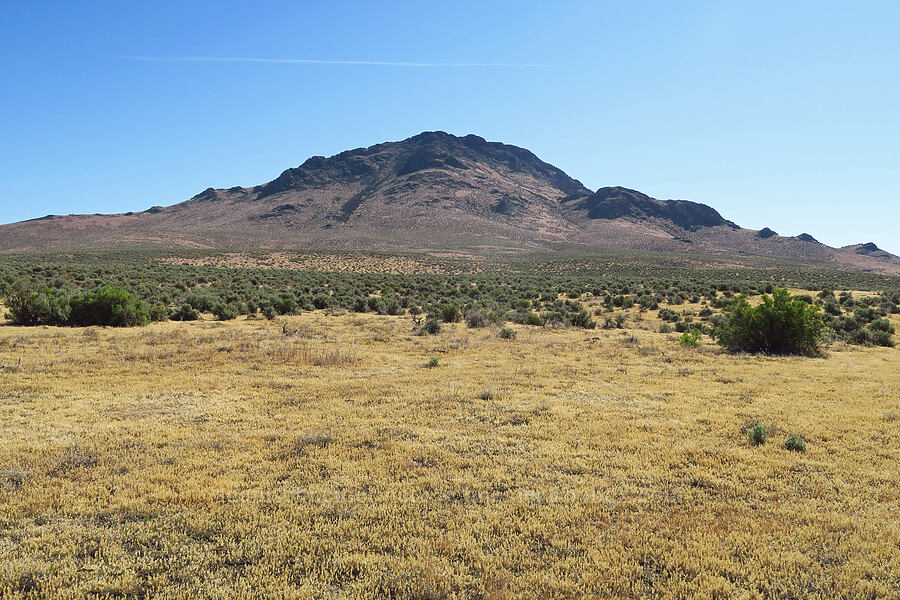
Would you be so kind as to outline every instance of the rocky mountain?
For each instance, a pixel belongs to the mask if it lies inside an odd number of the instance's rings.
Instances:
[[[642,221],[656,221],[662,226],[670,224],[689,231],[696,231],[703,228],[724,226],[736,230],[739,226],[725,219],[714,209],[706,205],[683,200],[674,200],[660,201],[637,191],[621,187],[604,187],[587,197],[572,202],[570,208],[572,212],[579,213],[589,219],[603,219],[610,220],[626,218]]]
[[[847,263],[865,269],[900,273],[900,258],[866,245],[838,250],[818,243],[812,236],[783,237],[767,228],[759,232],[740,228],[709,206],[684,200],[658,200],[626,187],[607,187],[593,191],[524,148],[485,140],[475,135],[460,137],[442,132],[426,132],[407,139],[346,151],[331,157],[314,156],[267,183],[253,187],[209,188],[185,202],[123,214],[53,216],[0,226],[0,250],[20,250],[135,243],[214,248],[260,247],[454,251],[617,248],[665,252],[715,253],[772,256]]]

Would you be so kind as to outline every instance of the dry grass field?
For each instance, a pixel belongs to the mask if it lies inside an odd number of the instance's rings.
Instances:
[[[449,325],[437,336],[415,336],[410,318],[367,314],[331,316],[319,312],[269,321],[158,323],[135,329],[0,328],[0,598],[804,598],[900,598],[900,350],[834,346],[823,359],[729,356],[712,345],[681,349],[674,334],[657,334],[658,322],[629,323],[626,330],[555,330],[515,326],[515,339],[500,339],[496,329]],[[743,430],[756,420],[771,427],[767,444],[752,446]],[[783,446],[790,433],[806,437],[807,453],[790,452]]]

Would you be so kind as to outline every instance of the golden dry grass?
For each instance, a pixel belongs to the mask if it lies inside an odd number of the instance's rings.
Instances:
[[[268,321],[166,323],[130,330],[0,327],[0,593],[1,597],[306,598],[897,598],[900,587],[900,350],[835,347],[825,359],[728,356],[711,345],[684,350],[652,321],[630,330],[553,330],[519,327],[516,340],[499,339],[496,330],[453,325],[434,338],[413,335],[408,317],[314,315]],[[774,430],[764,446],[751,446],[742,430],[757,420]],[[783,441],[795,432],[809,441],[806,454],[787,451]],[[430,357],[439,357],[439,367],[425,368]]]

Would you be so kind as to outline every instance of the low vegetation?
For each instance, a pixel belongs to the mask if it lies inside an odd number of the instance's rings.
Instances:
[[[743,295],[735,299],[725,308],[725,314],[714,331],[717,341],[729,351],[787,355],[794,354],[813,356],[819,352],[819,346],[825,335],[825,326],[816,306],[800,298],[792,297],[786,289],[776,288],[771,296],[763,294],[760,305],[751,306]]]
[[[0,425],[0,596],[6,598],[656,598],[893,598],[900,587],[900,527],[896,518],[900,477],[893,449],[900,447],[900,351],[834,343],[826,360],[725,353],[708,342],[681,352],[674,335],[658,334],[659,318],[634,306],[624,330],[506,324],[516,338],[500,339],[500,325],[471,328],[464,322],[444,323],[438,336],[416,336],[415,316],[309,310],[298,316],[217,321],[210,312],[191,322],[155,322],[137,328],[0,327],[0,377],[4,415]],[[767,443],[753,446],[746,429],[763,422]],[[677,311],[700,322],[700,305],[686,302]],[[790,436],[802,433],[804,453]]]
[[[900,586],[900,528],[896,525],[898,474],[890,448],[899,446],[900,353],[890,349],[900,317],[900,280],[886,277],[829,272],[659,267],[639,259],[508,262],[419,273],[319,271],[279,268],[188,265],[101,255],[43,258],[0,255],[0,289],[8,319],[0,329],[0,376],[5,414],[0,427],[0,595],[11,598],[322,598],[496,598],[541,597],[773,598],[792,597],[890,598]]]
[[[124,290],[110,286],[103,286],[95,290],[81,293],[72,293],[47,287],[36,289],[22,281],[14,281],[10,287],[4,298],[12,323],[20,325],[55,325],[86,326],[99,325],[125,327],[146,325],[150,320],[150,312],[144,303],[135,299],[133,295]]]
[[[313,271],[285,268],[292,260],[282,251],[272,268],[265,268],[265,253],[254,258],[254,268],[175,263],[156,257],[123,257],[111,251],[102,255],[48,256],[7,255],[0,257],[0,292],[14,322],[31,325],[141,325],[150,320],[192,321],[206,314],[224,322],[242,316],[269,319],[314,310],[395,316],[409,314],[418,320],[421,334],[439,334],[441,325],[463,321],[472,328],[511,324],[550,328],[617,329],[640,325],[653,311],[662,323],[655,327],[662,333],[676,331],[687,346],[702,335],[713,335],[728,351],[815,355],[821,344],[837,341],[864,346],[894,346],[895,327],[890,318],[900,312],[900,278],[828,271],[746,268],[740,271],[670,265],[662,267],[633,258],[564,260],[473,264],[440,263],[424,274],[375,272]],[[834,292],[834,285],[840,278],[869,293]],[[782,286],[818,291],[792,297]],[[387,264],[397,264],[397,259],[383,257]]]

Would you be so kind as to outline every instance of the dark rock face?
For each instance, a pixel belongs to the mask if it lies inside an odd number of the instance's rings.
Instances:
[[[542,161],[529,151],[518,147],[496,142],[488,142],[479,136],[471,135],[460,137],[439,131],[423,133],[399,142],[390,142],[343,152],[329,158],[314,156],[298,167],[286,170],[276,179],[257,188],[257,199],[294,190],[312,189],[350,180],[364,181],[370,184],[391,176],[401,177],[434,169],[467,170],[471,164],[502,166],[516,172],[525,173],[544,180],[565,193],[577,197],[588,196],[591,192],[578,181],[570,177],[561,170]]]
[[[295,213],[300,209],[296,204],[285,203],[287,204],[282,204],[275,207],[269,211],[263,213],[255,217],[251,217],[251,220],[260,220],[273,219],[286,216]]]
[[[820,243],[814,237],[807,233],[803,233],[795,237],[797,240],[810,243]]]
[[[191,198],[191,200],[196,201],[205,201],[214,200],[218,198],[218,193],[216,189],[210,187],[206,189],[202,192],[198,194]]]
[[[455,157],[448,153],[442,152],[429,148],[420,148],[409,157],[403,164],[398,171],[398,175],[403,175],[428,169],[439,169],[444,168],[467,169],[466,165],[461,162]]]
[[[608,187],[600,189],[589,197],[576,201],[572,206],[572,210],[585,210],[589,219],[615,219],[628,217],[640,220],[645,219],[659,219],[671,221],[674,225],[692,231],[707,227],[726,226],[733,229],[739,228],[736,224],[723,218],[716,210],[704,204],[681,200],[672,200],[660,201],[635,190],[621,187]]]
[[[871,242],[862,244],[857,248],[856,252],[859,254],[871,254],[881,252],[881,249],[875,244]]]
[[[756,234],[756,238],[757,237],[761,239],[766,239],[778,236],[777,232],[767,227],[765,227]]]

